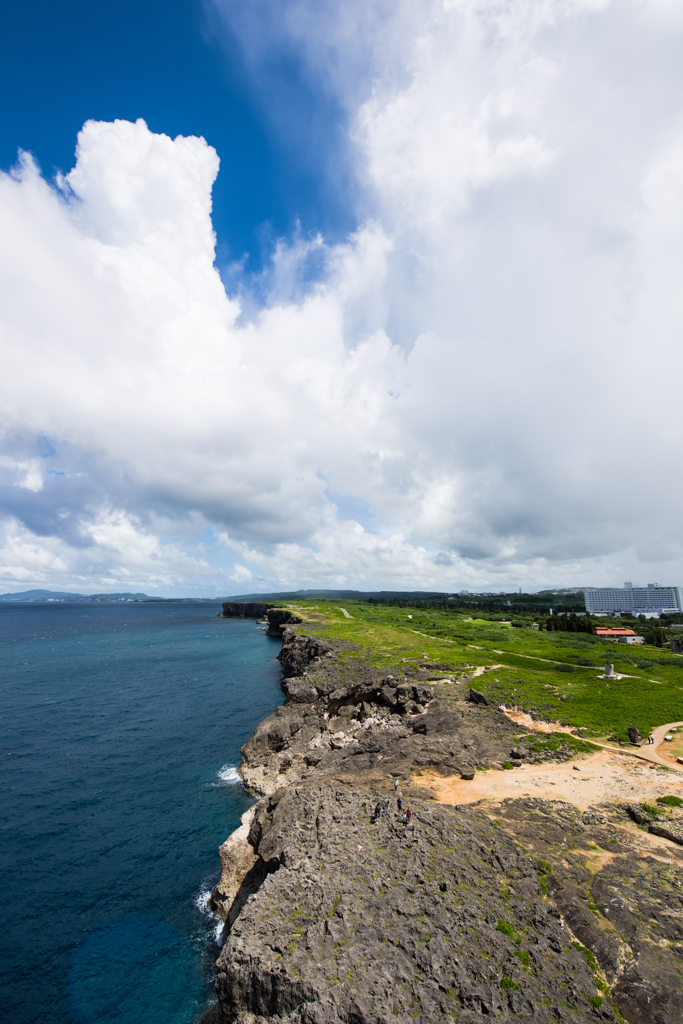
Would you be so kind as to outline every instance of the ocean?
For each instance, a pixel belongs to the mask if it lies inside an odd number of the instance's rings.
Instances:
[[[206,911],[206,898],[219,875],[218,848],[252,802],[236,776],[240,748],[258,723],[281,702],[279,640],[267,637],[254,622],[217,618],[218,605],[200,603],[0,605],[0,719],[2,782],[0,793],[0,870],[4,896],[0,924],[4,952],[0,968],[0,1019],[7,1024],[185,1024],[199,1020],[213,1002],[214,961],[219,951],[219,922]]]

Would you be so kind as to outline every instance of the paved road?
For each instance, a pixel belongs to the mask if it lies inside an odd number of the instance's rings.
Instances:
[[[672,727],[678,727],[683,726],[683,722],[673,722],[658,727],[653,730],[654,744],[643,743],[637,751],[616,747],[610,746],[606,744],[596,744],[606,749],[613,750],[668,767],[683,773],[683,766],[669,760],[663,758],[657,753],[658,747],[664,742],[664,737]]]
[[[344,607],[340,607],[340,609],[344,616],[349,619],[353,618],[347,611]]]
[[[640,755],[653,762],[677,768],[683,772],[683,765],[678,765],[669,760],[662,758],[657,752],[659,747],[664,741],[664,737],[672,727],[679,727],[683,726],[683,722],[674,722],[660,726],[653,730],[654,744],[647,744],[647,742],[641,746],[639,751]]]

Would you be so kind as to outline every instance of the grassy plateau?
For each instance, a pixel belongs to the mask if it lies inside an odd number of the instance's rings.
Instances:
[[[381,671],[400,676],[408,667],[424,666],[430,679],[444,678],[443,692],[459,693],[476,672],[473,685],[496,702],[528,711],[535,717],[585,729],[588,737],[614,737],[628,743],[628,728],[635,725],[644,737],[658,725],[683,719],[683,657],[658,647],[627,645],[606,641],[587,633],[543,632],[527,624],[473,618],[459,611],[403,607],[352,601],[318,601],[297,603],[305,618],[301,631],[347,642],[348,648],[340,655],[341,663],[362,659]],[[601,679],[606,661],[611,661],[620,679]],[[342,606],[352,618],[344,616]]]

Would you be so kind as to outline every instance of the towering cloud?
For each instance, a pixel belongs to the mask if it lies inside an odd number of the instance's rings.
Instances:
[[[332,3],[215,0],[216,30],[237,38],[256,92],[280,133],[302,131],[272,71],[274,52],[297,60],[306,89],[341,120],[318,171],[336,161],[352,169],[358,229],[335,246],[320,238],[282,240],[273,255],[265,302],[226,294],[215,266],[210,196],[219,158],[204,139],[154,136],[143,122],[87,123],[80,134],[75,167],[64,179],[48,184],[28,157],[0,179],[3,456],[0,460],[5,581],[217,591],[300,585],[439,587],[612,581],[615,574],[680,579],[679,481],[683,239],[683,119],[679,60],[683,20],[665,0],[548,0]],[[320,270],[313,283],[305,270],[313,257]]]

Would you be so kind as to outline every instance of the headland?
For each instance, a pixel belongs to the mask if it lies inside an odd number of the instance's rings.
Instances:
[[[633,756],[639,748],[593,743],[568,720],[555,729],[537,707],[497,704],[498,690],[544,694],[543,665],[528,692],[522,679],[502,679],[523,655],[418,630],[412,621],[400,626],[398,648],[381,625],[363,629],[347,609],[254,608],[269,635],[281,635],[284,704],[259,725],[243,748],[239,772],[246,786],[260,798],[221,848],[222,875],[210,902],[226,923],[225,942],[217,964],[218,1003],[209,1018],[216,1024],[411,1024],[415,1022],[628,1022],[632,1024],[679,1024],[683,1014],[683,773]],[[551,695],[559,708],[568,696],[559,692]]]

